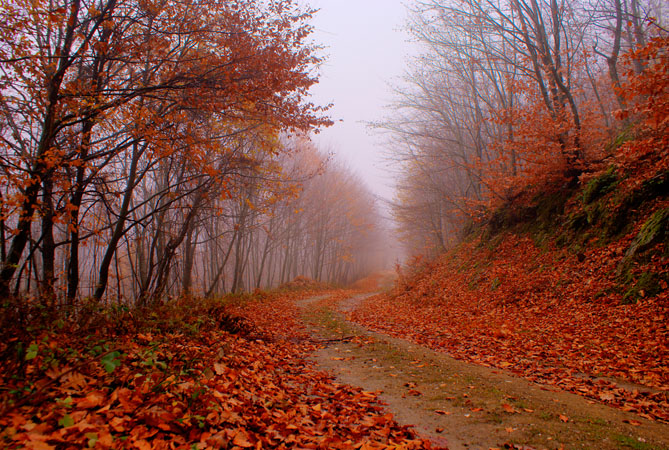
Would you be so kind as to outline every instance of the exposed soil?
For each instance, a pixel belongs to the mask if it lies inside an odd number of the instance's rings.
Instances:
[[[669,425],[645,420],[634,414],[612,408],[572,394],[530,382],[504,372],[457,360],[446,355],[406,341],[370,331],[347,320],[345,315],[370,294],[341,299],[335,307],[331,301],[321,296],[297,302],[303,313],[303,319],[315,339],[324,341],[322,348],[313,356],[318,365],[336,375],[341,382],[359,386],[368,391],[379,391],[382,399],[400,423],[413,425],[422,436],[453,449],[481,449],[498,448],[507,444],[534,448],[601,449],[669,449]]]

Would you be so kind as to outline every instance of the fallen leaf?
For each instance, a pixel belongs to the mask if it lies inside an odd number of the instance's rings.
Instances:
[[[610,392],[602,392],[598,395],[601,400],[606,401],[611,401],[615,400],[615,396]]]
[[[25,442],[25,447],[26,449],[35,450],[54,450],[57,448],[56,447],[46,443],[42,441],[27,441],[29,442]]]
[[[639,426],[643,424],[640,421],[632,419],[624,419],[623,422],[626,423],[636,426]]]
[[[224,375],[226,371],[226,367],[224,364],[220,363],[214,363],[214,370],[217,375]]]
[[[244,448],[249,448],[254,446],[254,444],[249,441],[249,437],[248,435],[244,430],[240,429],[235,435],[233,439],[233,444]]]
[[[91,409],[100,406],[105,402],[106,396],[104,392],[100,391],[92,391],[87,394],[84,398],[77,401],[77,406],[81,408],[87,409]]]
[[[507,403],[505,403],[501,405],[502,409],[509,413],[516,413],[518,412],[514,407]]]

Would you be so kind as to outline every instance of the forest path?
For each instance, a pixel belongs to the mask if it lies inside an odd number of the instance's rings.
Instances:
[[[450,449],[480,449],[499,448],[507,444],[534,448],[601,449],[669,449],[669,425],[648,421],[633,414],[599,404],[573,394],[542,386],[497,370],[464,362],[407,341],[370,331],[348,320],[345,315],[371,294],[362,294],[339,299],[320,296],[298,301],[303,321],[314,338],[324,342],[321,349],[314,354],[314,359],[320,367],[334,374],[340,382],[362,387],[365,391],[378,391],[381,399],[399,423],[414,426],[420,435]]]

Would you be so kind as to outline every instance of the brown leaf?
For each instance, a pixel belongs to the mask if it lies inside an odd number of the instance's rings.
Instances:
[[[152,446],[147,440],[141,439],[139,440],[134,441],[134,445],[140,450],[152,450]]]
[[[214,370],[217,375],[224,375],[226,371],[226,367],[224,364],[220,363],[214,363]]]
[[[624,419],[623,422],[626,423],[636,426],[639,426],[643,424],[640,421],[632,419]]]
[[[249,441],[249,437],[245,430],[241,429],[239,429],[237,433],[235,435],[233,439],[233,444],[244,448],[249,448],[254,446],[254,444]]]
[[[609,392],[600,392],[599,395],[598,395],[601,400],[606,401],[611,401],[615,400],[615,397],[613,393]]]
[[[57,448],[56,447],[46,443],[46,442],[35,440],[37,441],[28,441],[24,443],[26,449],[35,450],[54,450]]]
[[[507,403],[505,403],[500,406],[507,412],[510,413],[516,413],[518,412],[514,407]]]
[[[106,396],[104,392],[100,391],[93,391],[88,393],[85,397],[77,401],[77,406],[84,409],[90,409],[95,408],[100,406],[105,402]]]

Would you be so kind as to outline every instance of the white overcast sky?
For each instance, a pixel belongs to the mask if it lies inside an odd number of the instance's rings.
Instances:
[[[312,23],[316,29],[312,40],[325,46],[326,63],[322,66],[319,84],[312,88],[314,104],[335,104],[329,113],[336,124],[313,137],[319,147],[336,154],[338,159],[346,162],[363,178],[374,193],[384,198],[391,199],[393,195],[393,179],[385,168],[383,138],[367,128],[366,122],[379,121],[385,116],[384,106],[391,101],[392,95],[388,85],[395,83],[403,74],[407,56],[411,52],[404,29],[406,15],[405,2],[398,0],[300,0],[304,4],[319,10]]]

